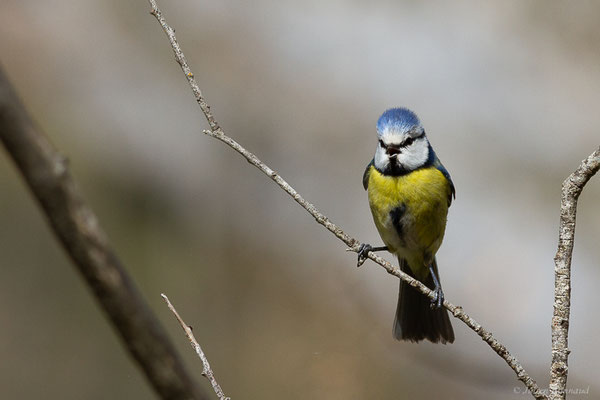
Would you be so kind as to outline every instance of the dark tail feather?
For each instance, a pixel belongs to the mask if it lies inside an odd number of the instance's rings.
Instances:
[[[431,300],[414,288],[405,282],[401,280],[399,297],[394,324],[393,334],[396,339],[417,342],[426,339],[434,343],[452,343],[455,337],[452,326],[450,322],[447,310],[443,307],[438,309],[430,309]],[[404,260],[399,260],[400,266],[402,271],[414,277],[414,275]],[[434,287],[433,277],[429,275],[424,284],[432,290]],[[439,279],[435,257],[433,263],[433,268]]]

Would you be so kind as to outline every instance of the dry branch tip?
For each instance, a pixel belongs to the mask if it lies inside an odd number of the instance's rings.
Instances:
[[[203,367],[201,375],[207,378],[211,384],[214,391],[220,400],[230,400],[230,398],[225,395],[222,390],[216,379],[208,361],[201,347],[195,338],[191,326],[186,324],[168,298],[165,294],[161,293],[161,296],[169,309],[174,315],[185,333],[192,346],[201,360]]]

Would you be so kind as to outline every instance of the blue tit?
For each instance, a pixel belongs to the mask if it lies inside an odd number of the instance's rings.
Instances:
[[[443,240],[449,207],[455,194],[455,189],[449,174],[436,155],[417,116],[407,108],[394,108],[383,112],[377,123],[377,146],[373,160],[368,164],[363,176],[363,186],[368,192],[368,199],[375,224],[385,246],[375,248],[363,243],[359,252],[359,266],[365,259],[368,251],[386,250],[397,256],[401,270],[420,281],[434,291],[436,298],[431,300],[405,282],[401,280],[399,297],[393,329],[395,339],[417,342],[426,339],[432,342],[453,343],[454,332],[446,309],[442,307],[443,295],[435,256]]]

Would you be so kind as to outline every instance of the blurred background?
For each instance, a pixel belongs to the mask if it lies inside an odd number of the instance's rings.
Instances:
[[[489,2],[343,1],[163,1],[159,4],[173,28],[207,99],[224,130],[271,166],[347,233],[366,242],[379,243],[360,179],[375,149],[375,121],[387,107],[408,106],[419,115],[433,145],[454,179],[458,195],[450,210],[446,238],[437,256],[446,295],[496,335],[544,388],[549,378],[554,255],[556,248],[561,183],[600,143],[600,2],[517,1]],[[453,345],[399,343],[391,335],[399,281],[371,262],[357,270],[354,255],[269,180],[228,147],[200,133],[207,126],[165,37],[145,1],[52,1],[4,0],[0,6],[0,57],[4,68],[36,121],[71,162],[72,171],[126,266],[202,385],[201,365],[158,294],[166,292],[199,339],[225,392],[234,399],[518,399],[530,397],[504,361],[458,320],[453,320],[457,338]],[[42,215],[6,154],[1,154],[0,169],[0,397],[7,399],[145,399],[154,397],[49,230]],[[590,181],[580,199],[574,256],[569,388],[585,392],[571,398],[600,399],[598,333],[599,275],[600,177]]]

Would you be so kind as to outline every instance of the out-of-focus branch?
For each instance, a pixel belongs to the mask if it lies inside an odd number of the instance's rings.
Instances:
[[[4,73],[0,67],[0,139],[44,212],[50,226],[89,287],[101,307],[120,336],[125,347],[143,370],[149,382],[162,399],[207,399],[186,370],[163,328],[145,302],[112,249],[93,212],[85,202],[69,171],[66,159],[59,154],[39,128],[34,125]]]
[[[210,382],[216,394],[220,400],[230,400],[230,398],[226,396],[218,383],[207,359],[201,347],[195,338],[192,331],[191,327],[187,325],[178,313],[168,298],[165,294],[161,294],[161,296],[178,321],[189,340],[191,345],[194,349],[201,360],[203,367],[202,375],[206,377]]]
[[[589,180],[600,168],[600,147],[582,162],[581,165],[564,181],[562,187],[558,249],[554,259],[555,263],[555,289],[552,325],[552,351],[551,374],[549,390],[550,400],[566,399],[566,389],[568,370],[568,335],[570,312],[571,271],[571,263],[574,241],[578,197]]]
[[[319,212],[315,206],[307,201],[292,187],[272,169],[230,137],[225,134],[213,116],[207,103],[203,96],[194,76],[178,43],[174,31],[166,22],[155,0],[148,0],[152,8],[151,13],[158,21],[169,39],[176,59],[183,71],[194,94],[196,100],[200,106],[208,122],[211,129],[203,131],[204,133],[223,142],[242,155],[248,162],[256,167],[269,177],[282,189],[287,193],[311,215],[319,223],[347,245],[353,252],[358,252],[360,243],[358,240],[348,235],[340,228],[329,220],[326,216]],[[528,374],[516,358],[488,331],[463,311],[461,307],[454,305],[446,300],[443,304],[454,316],[462,321],[479,335],[513,370],[536,399],[547,399],[536,383]],[[430,298],[434,297],[433,292],[423,284],[403,272],[396,266],[388,262],[373,252],[369,252],[367,257],[381,266],[389,273],[400,278]]]

